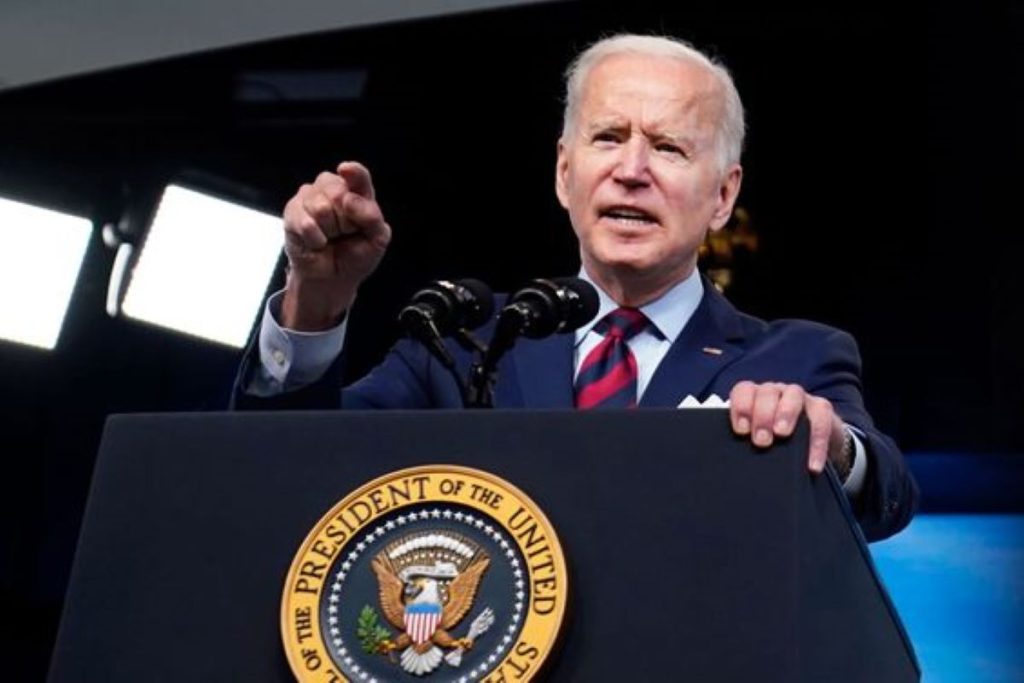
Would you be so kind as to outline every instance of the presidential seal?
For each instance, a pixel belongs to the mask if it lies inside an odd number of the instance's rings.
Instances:
[[[323,516],[304,541],[288,572],[281,608],[281,628],[287,659],[297,679],[303,682],[441,681],[454,683],[522,681],[535,677],[554,647],[565,614],[568,585],[565,560],[553,528],[539,508],[516,487],[489,473],[464,467],[436,465],[406,469],[378,478],[346,496]]]

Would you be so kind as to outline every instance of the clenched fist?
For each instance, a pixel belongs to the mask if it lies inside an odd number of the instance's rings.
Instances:
[[[281,312],[281,322],[285,328],[306,331],[323,330],[335,325],[342,314],[351,306],[360,285],[377,267],[391,239],[391,228],[384,219],[376,200],[370,173],[362,164],[346,161],[337,167],[336,173],[322,172],[312,184],[304,184],[284,207],[285,251],[290,265]]]

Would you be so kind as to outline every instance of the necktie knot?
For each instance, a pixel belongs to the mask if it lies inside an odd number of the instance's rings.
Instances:
[[[595,331],[603,335],[627,341],[645,329],[649,323],[647,317],[637,308],[620,307],[610,312],[595,325]]]

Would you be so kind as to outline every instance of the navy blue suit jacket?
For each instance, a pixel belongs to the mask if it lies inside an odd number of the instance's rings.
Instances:
[[[701,303],[656,370],[640,402],[640,407],[676,407],[688,394],[702,400],[714,393],[726,399],[734,385],[742,380],[797,383],[808,392],[829,399],[842,419],[862,432],[868,456],[868,480],[854,507],[864,534],[870,541],[886,537],[905,527],[917,506],[918,490],[895,443],[876,429],[863,404],[860,377],[860,360],[855,341],[845,332],[812,322],[796,320],[766,322],[739,312],[707,282]],[[461,408],[461,397],[453,377],[420,345],[409,340],[399,341],[379,366],[340,393],[341,358],[312,386],[270,398],[258,398],[245,394],[240,387],[260,360],[255,339],[243,362],[233,396],[234,406],[243,409],[408,409]],[[573,408],[573,334],[538,340],[521,339],[500,364],[495,408],[568,409]],[[462,376],[466,376],[472,357],[451,343]],[[483,329],[480,336],[488,339],[491,329]]]

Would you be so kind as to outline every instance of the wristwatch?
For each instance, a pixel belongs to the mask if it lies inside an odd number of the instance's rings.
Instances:
[[[855,447],[853,434],[849,428],[844,426],[844,440],[837,461],[833,462],[833,466],[841,483],[844,483],[852,470],[854,451]]]

